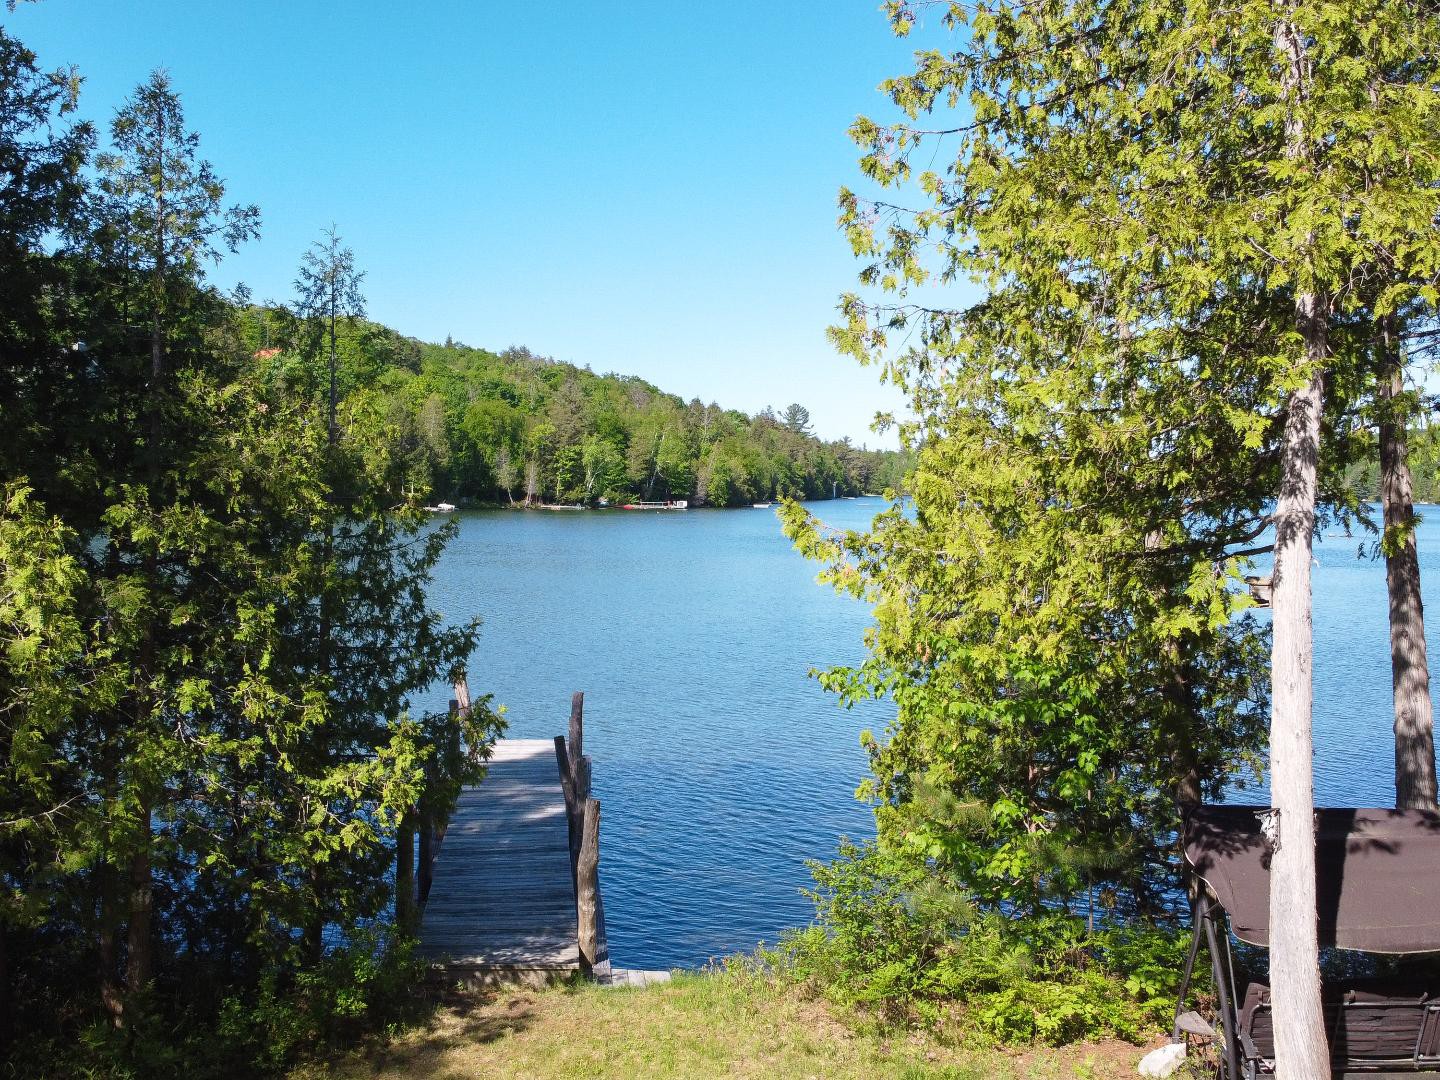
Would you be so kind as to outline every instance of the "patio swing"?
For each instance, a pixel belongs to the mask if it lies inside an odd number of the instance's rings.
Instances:
[[[1269,944],[1269,849],[1260,824],[1265,807],[1202,806],[1186,816],[1183,854],[1194,872],[1193,935],[1179,991],[1173,1041],[1195,1036],[1217,1042],[1220,1080],[1251,1080],[1274,1072],[1274,1032],[1269,985],[1249,978],[1238,984],[1230,937],[1263,948]],[[1319,946],[1389,956],[1440,953],[1440,813],[1375,809],[1322,809],[1315,812]],[[1327,980],[1321,990],[1333,1077],[1398,1077],[1440,1071],[1440,969],[1435,976]],[[1213,1024],[1186,1005],[1202,936],[1211,958],[1218,1017]]]

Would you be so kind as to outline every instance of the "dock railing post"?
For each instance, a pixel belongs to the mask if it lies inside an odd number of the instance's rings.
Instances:
[[[575,762],[574,775],[572,783],[576,799],[582,803],[589,798],[591,793],[592,771],[591,758],[587,755],[581,757]]]
[[[572,770],[572,782],[574,778],[573,771],[584,754],[583,741],[583,719],[584,697],[583,691],[573,692],[568,730],[567,749]]]
[[[565,736],[556,736],[554,741],[566,814],[568,850],[572,880],[574,880],[581,837],[581,823],[580,818],[582,807],[577,800],[573,780],[573,774]]]

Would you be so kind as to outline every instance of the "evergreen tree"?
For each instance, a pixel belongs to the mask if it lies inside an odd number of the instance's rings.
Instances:
[[[791,432],[802,435],[807,435],[811,434],[809,411],[801,405],[794,403],[787,407],[781,416],[781,423]]]
[[[1411,156],[1414,141],[1433,139],[1434,97],[1423,71],[1397,82],[1384,76],[1425,57],[1433,20],[1411,5],[1218,8],[1107,4],[943,6],[947,22],[967,35],[957,52],[921,51],[914,73],[885,84],[907,123],[856,122],[866,175],[885,186],[908,183],[919,148],[947,138],[948,172],[914,175],[924,206],[916,211],[842,192],[842,219],[863,266],[861,283],[892,295],[876,306],[848,296],[836,342],[908,390],[916,418],[903,432],[917,452],[914,517],[882,517],[873,533],[834,544],[793,510],[789,527],[816,554],[832,560],[835,581],[879,600],[871,661],[830,681],[849,694],[890,694],[900,707],[895,731],[874,750],[883,835],[927,853],[984,896],[1004,887],[1063,896],[1075,885],[1035,836],[1081,848],[1096,823],[1118,838],[1128,818],[1155,830],[1139,848],[1158,857],[1176,819],[1162,805],[1213,792],[1255,746],[1259,677],[1254,630],[1231,618],[1239,600],[1225,581],[1255,555],[1279,493],[1272,775],[1283,835],[1273,882],[1298,903],[1276,938],[1290,1030],[1305,1033],[1316,1018],[1313,875],[1308,877],[1308,543],[1317,512],[1349,513],[1342,469],[1364,451],[1359,419],[1371,381],[1368,328],[1376,312],[1419,297],[1436,264],[1434,155]],[[1370,311],[1347,285],[1382,252],[1405,251],[1410,271]],[[987,298],[962,311],[908,302],[911,287],[964,275],[983,286]],[[929,783],[988,809],[991,825],[978,834],[933,815],[921,793]],[[970,110],[954,124],[916,121],[964,101]],[[1285,1068],[1303,1071],[1315,1050],[1287,1043]],[[1128,859],[1125,885],[1144,891],[1147,859]],[[898,33],[914,25],[912,5],[888,4]],[[900,329],[920,345],[892,353],[886,338]],[[971,757],[970,746],[1010,750]]]
[[[317,241],[305,253],[296,279],[297,313],[306,330],[303,347],[308,358],[318,356],[323,340],[328,346],[328,395],[327,428],[330,445],[334,445],[338,439],[337,414],[339,396],[338,377],[337,328],[341,321],[350,322],[365,315],[365,302],[359,288],[365,274],[356,270],[353,250],[343,246],[335,228],[331,225],[323,241]]]

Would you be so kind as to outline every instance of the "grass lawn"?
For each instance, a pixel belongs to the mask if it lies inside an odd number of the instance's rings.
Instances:
[[[860,1031],[839,1021],[830,1007],[745,972],[681,974],[670,984],[635,989],[586,986],[445,995],[429,1022],[389,1043],[293,1075],[295,1080],[402,1080],[471,1080],[475,1078],[704,1078],[914,1078],[1000,1080],[1133,1077],[1142,1049],[1116,1042],[1007,1054],[988,1048],[954,1046],[920,1034]]]

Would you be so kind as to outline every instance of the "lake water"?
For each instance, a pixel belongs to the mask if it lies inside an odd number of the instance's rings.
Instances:
[[[867,607],[814,583],[818,567],[803,560],[782,535],[773,509],[650,512],[474,512],[458,514],[459,532],[439,566],[432,603],[450,618],[484,617],[483,636],[469,669],[469,685],[508,707],[509,736],[543,738],[565,733],[572,690],[585,691],[585,748],[594,760],[594,789],[603,806],[601,872],[611,955],[618,965],[649,968],[696,965],[776,938],[781,929],[808,923],[812,906],[798,891],[809,880],[803,861],[833,855],[838,836],[873,834],[871,813],[852,796],[867,767],[858,739],[862,727],[883,728],[888,714],[879,704],[847,712],[807,674],[813,668],[860,660]],[[863,527],[883,504],[878,498],[816,503],[825,520],[840,527]],[[439,689],[415,706],[442,709],[448,693]]]
[[[1316,544],[1312,569],[1315,636],[1314,721],[1316,802],[1322,806],[1386,806],[1394,803],[1393,718],[1386,581],[1383,560],[1357,559],[1357,550],[1362,546],[1369,552],[1375,537],[1358,529],[1351,539],[1332,529]],[[1423,520],[1417,534],[1424,606],[1428,618],[1426,635],[1437,677],[1432,682],[1432,701],[1440,684],[1440,506],[1419,507]]]
[[[510,736],[547,738],[565,732],[571,691],[586,693],[586,750],[594,758],[594,788],[603,805],[601,868],[611,954],[618,965],[649,968],[693,965],[775,939],[782,929],[809,922],[805,859],[830,857],[840,835],[871,835],[871,813],[852,797],[866,765],[857,737],[862,728],[882,729],[891,712],[875,703],[847,712],[808,675],[809,669],[859,661],[868,610],[814,582],[817,569],[793,551],[771,510],[678,512],[475,512],[458,514],[459,532],[439,567],[432,602],[450,618],[485,617],[481,646],[470,664],[469,684],[507,706]],[[1322,805],[1386,805],[1393,800],[1390,682],[1383,564],[1354,559],[1360,540],[1330,535],[1316,545],[1316,800]],[[1427,610],[1440,621],[1440,519],[1418,533]],[[815,503],[811,508],[836,527],[862,528],[883,504],[876,498]],[[449,691],[439,688],[414,703],[420,709],[443,708]],[[1263,802],[1263,790],[1241,796]]]

